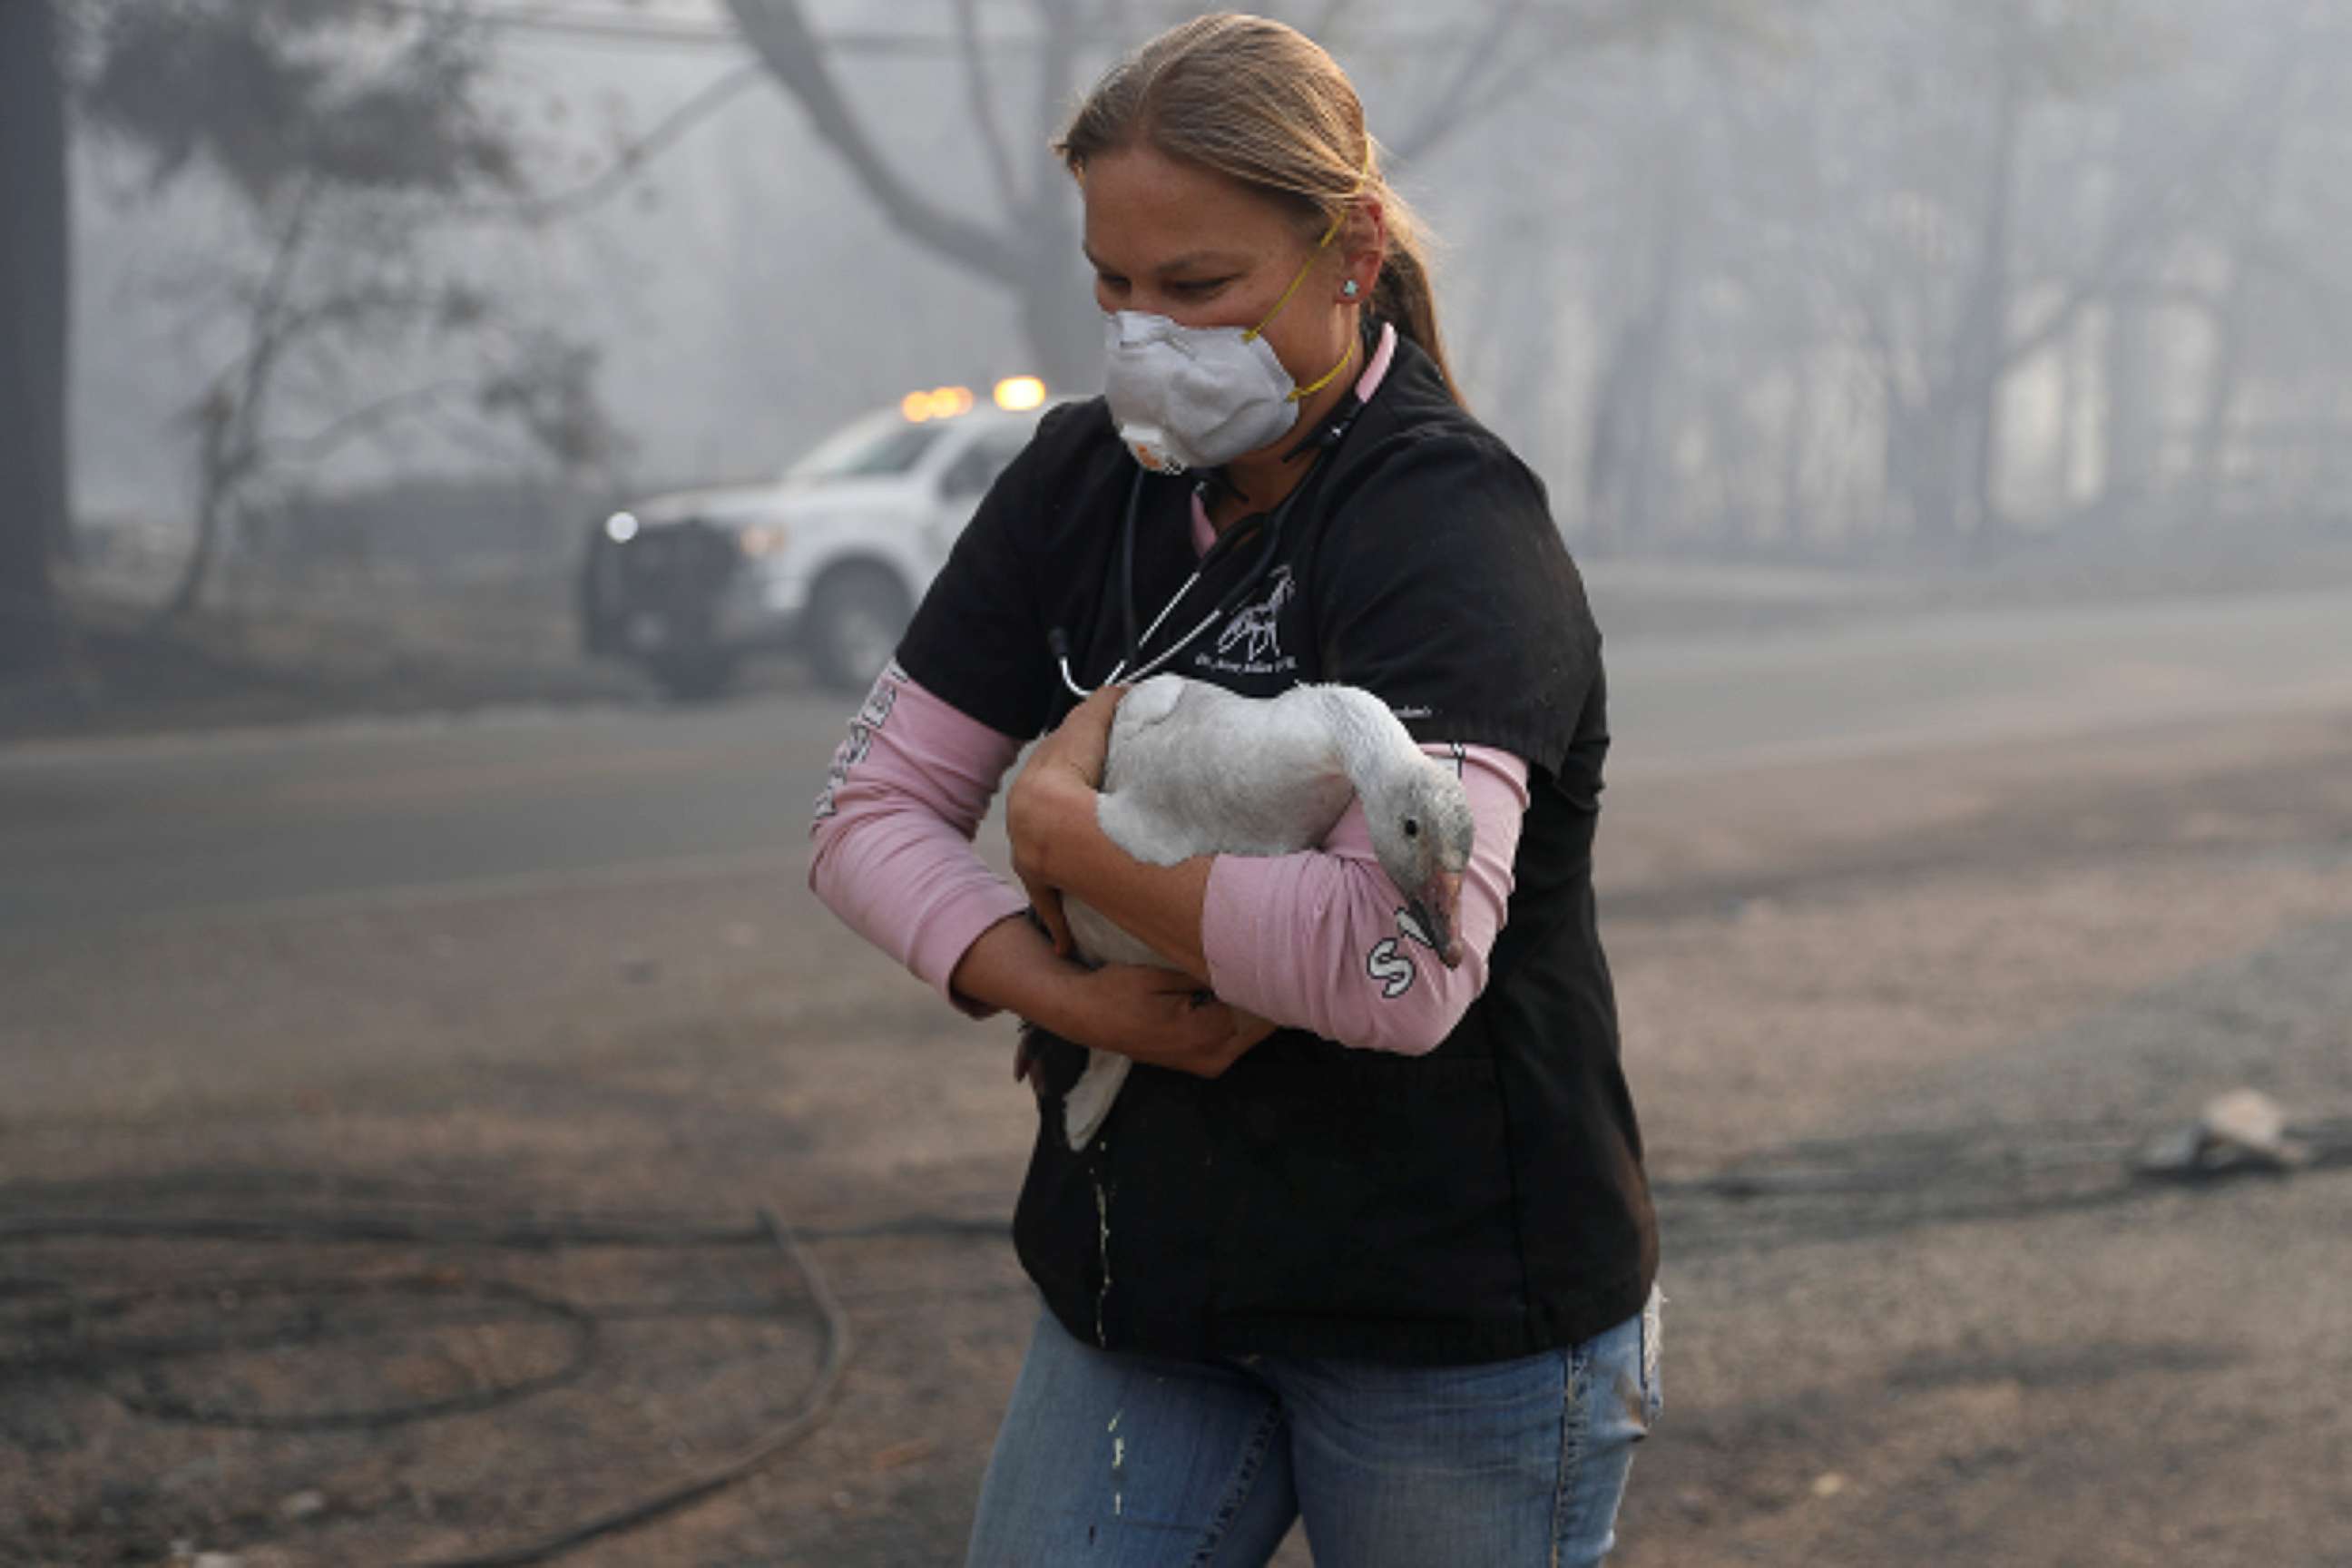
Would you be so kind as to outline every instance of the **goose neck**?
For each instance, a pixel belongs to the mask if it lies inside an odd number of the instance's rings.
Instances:
[[[1323,691],[1327,724],[1338,762],[1361,795],[1367,794],[1367,786],[1394,771],[1402,752],[1415,750],[1402,726],[1386,706],[1368,692],[1348,688],[1331,688]]]

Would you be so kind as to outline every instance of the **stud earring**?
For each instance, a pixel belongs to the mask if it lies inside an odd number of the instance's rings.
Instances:
[[[1357,297],[1360,291],[1360,287],[1357,281],[1353,279],[1348,279],[1343,283],[1342,291],[1343,297],[1351,300]]]

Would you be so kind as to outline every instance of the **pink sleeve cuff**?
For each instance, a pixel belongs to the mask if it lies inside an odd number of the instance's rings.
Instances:
[[[982,862],[971,842],[1003,773],[1019,752],[1020,742],[979,723],[916,683],[894,663],[884,671],[836,752],[814,814],[809,887],[835,915],[971,1016],[982,1018],[993,1012],[954,994],[949,982],[963,955],[986,930],[1026,910],[1027,900]]]
[[[1423,750],[1458,766],[1476,820],[1475,847],[1461,896],[1462,963],[1449,971],[1400,919],[1406,900],[1374,857],[1361,805],[1351,805],[1319,850],[1278,857],[1219,856],[1212,864],[1202,916],[1202,943],[1216,995],[1246,1012],[1357,1047],[1418,1055],[1433,1049],[1449,1035],[1485,984],[1488,955],[1504,921],[1513,882],[1512,867],[1528,796],[1527,763],[1510,753],[1488,748],[1430,745]]]

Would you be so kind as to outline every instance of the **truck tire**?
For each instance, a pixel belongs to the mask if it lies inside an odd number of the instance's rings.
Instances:
[[[665,694],[674,701],[706,701],[724,694],[736,674],[736,658],[730,651],[705,648],[663,655],[650,659],[646,668]]]
[[[911,616],[913,605],[908,593],[889,572],[877,566],[861,565],[840,568],[820,579],[813,592],[807,624],[806,650],[813,670],[822,686],[850,697],[863,694],[893,655]]]

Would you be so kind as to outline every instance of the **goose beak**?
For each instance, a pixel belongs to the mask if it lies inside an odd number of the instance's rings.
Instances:
[[[1463,879],[1460,873],[1438,872],[1421,894],[1410,900],[1407,912],[1424,934],[1429,944],[1449,969],[1458,967],[1463,955],[1458,929],[1459,897]]]

